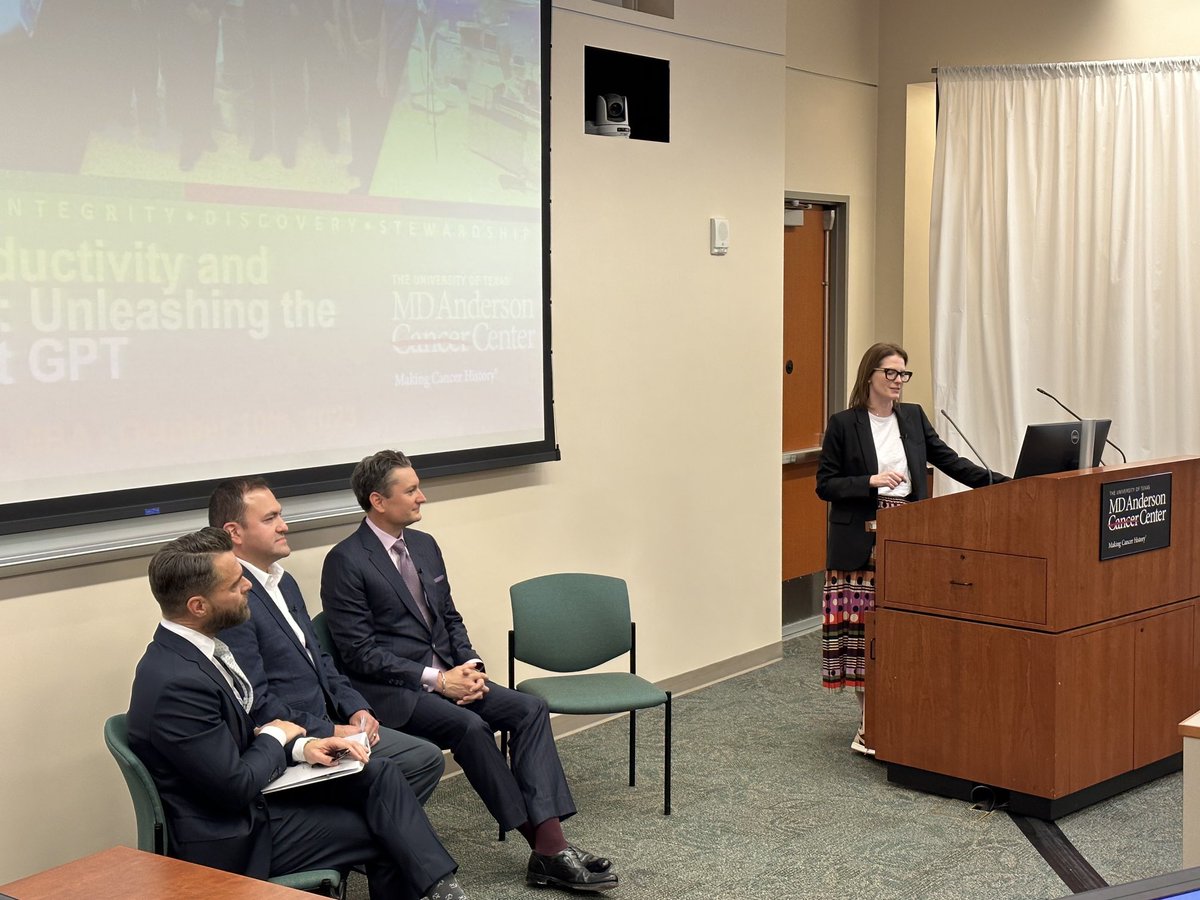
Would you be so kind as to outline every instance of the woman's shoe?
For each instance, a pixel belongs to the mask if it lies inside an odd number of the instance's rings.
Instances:
[[[875,750],[866,745],[864,732],[860,729],[856,734],[850,746],[851,750],[867,757],[875,757]]]

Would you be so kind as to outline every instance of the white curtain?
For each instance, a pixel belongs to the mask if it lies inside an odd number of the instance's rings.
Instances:
[[[939,112],[932,209],[930,276],[935,408],[948,410],[994,470],[1012,473],[1026,424],[1071,418],[1034,388],[1050,390],[1082,417],[1113,419],[1110,437],[1133,461],[1200,452],[1200,130],[1200,59],[1186,59],[942,69],[938,73]],[[964,454],[968,452],[939,415],[937,430]],[[1110,465],[1121,460],[1109,447],[1103,460]],[[944,478],[938,490],[954,489]]]

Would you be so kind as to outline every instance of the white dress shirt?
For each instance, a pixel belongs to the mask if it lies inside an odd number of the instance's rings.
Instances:
[[[880,472],[891,471],[901,473],[906,480],[894,488],[878,488],[878,496],[897,498],[907,497],[912,491],[911,476],[909,472],[907,459],[900,436],[898,419],[895,413],[884,417],[880,417],[868,412]]]
[[[258,568],[251,563],[238,557],[242,564],[260,584],[277,607],[308,656],[310,662],[314,662],[312,654],[308,646],[304,635],[287,606],[286,601],[280,589],[280,584],[284,571],[279,561],[274,562],[266,572]]]

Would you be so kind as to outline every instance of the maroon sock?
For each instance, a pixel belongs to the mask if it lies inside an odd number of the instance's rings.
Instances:
[[[527,841],[533,851],[542,855],[552,856],[565,850],[568,845],[562,830],[560,820],[555,816],[540,823],[536,826],[532,826],[528,821],[518,826],[518,830]]]
[[[517,826],[517,830],[525,839],[532,850],[535,844],[535,831],[533,826],[527,821]]]

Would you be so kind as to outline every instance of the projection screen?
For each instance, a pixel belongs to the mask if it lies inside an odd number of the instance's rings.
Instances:
[[[96,4],[61,0],[0,0],[0,459],[0,533],[195,508],[220,477],[267,473],[283,495],[345,488],[352,463],[383,446],[403,449],[426,475],[557,459],[551,407],[548,277],[548,9],[535,0],[151,0]]]

